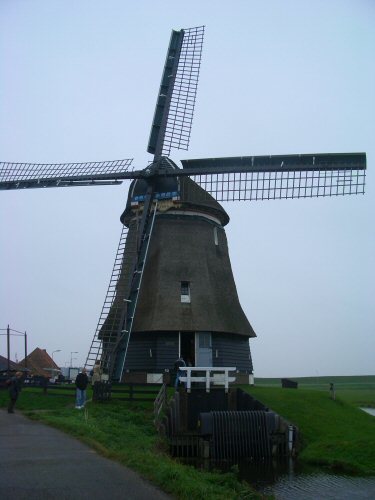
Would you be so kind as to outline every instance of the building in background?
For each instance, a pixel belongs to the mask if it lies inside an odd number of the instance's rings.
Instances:
[[[60,368],[53,360],[49,355],[45,349],[35,348],[26,358],[22,360],[19,364],[23,367],[27,366],[30,376],[40,376],[44,377],[48,379],[55,377],[57,373],[60,373]]]

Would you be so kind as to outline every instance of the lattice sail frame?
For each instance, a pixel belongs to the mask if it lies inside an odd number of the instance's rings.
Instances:
[[[183,38],[179,60],[173,88],[163,144],[162,153],[165,156],[169,156],[172,148],[187,150],[189,146],[194,111],[196,98],[201,61],[205,26],[183,29]]]
[[[355,194],[364,194],[365,176],[365,170],[337,170],[325,171],[261,172],[238,173],[192,176],[193,180],[197,183],[218,201],[242,201],[265,200],[297,198],[306,198]]]
[[[332,153],[330,154],[280,155],[271,156],[216,158],[196,160],[183,160],[184,172],[188,175],[218,201],[241,201],[283,199],[296,198],[306,198],[355,194],[364,194],[366,163],[366,153]]]
[[[129,172],[132,159],[117,160],[96,162],[44,164],[0,162],[0,189],[15,189],[35,187],[60,187],[80,185],[115,184],[120,183],[117,179],[119,175]]]

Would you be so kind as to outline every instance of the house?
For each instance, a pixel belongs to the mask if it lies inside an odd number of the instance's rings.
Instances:
[[[27,357],[19,363],[21,366],[25,367],[25,359],[26,359],[26,365],[29,371],[31,376],[41,376],[49,378],[56,374],[56,371],[60,371],[60,369],[49,355],[45,349],[35,348]]]
[[[9,360],[9,371],[23,371],[25,366],[14,362],[11,360]],[[7,372],[8,370],[8,359],[5,357],[0,355],[0,372]]]

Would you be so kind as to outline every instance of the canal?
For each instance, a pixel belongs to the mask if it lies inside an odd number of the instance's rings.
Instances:
[[[248,482],[258,491],[266,495],[272,495],[278,500],[324,500],[328,499],[343,500],[375,500],[375,477],[360,477],[325,473],[318,469],[309,469],[301,467],[291,459],[282,463],[271,462],[267,464],[260,464],[242,463],[239,469],[240,477]],[[360,408],[366,412],[375,417],[375,408]]]
[[[323,472],[319,469],[301,467],[291,460],[283,463],[253,464],[244,462],[239,465],[239,476],[259,492],[265,495],[273,495],[276,500],[324,500],[328,499],[343,500],[358,500],[375,499],[375,477],[361,477],[333,474]]]

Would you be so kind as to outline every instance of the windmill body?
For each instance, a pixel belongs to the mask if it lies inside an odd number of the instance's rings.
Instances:
[[[158,200],[152,233],[127,354],[125,379],[145,381],[149,372],[161,374],[172,368],[175,361],[180,355],[193,366],[230,366],[234,364],[247,380],[252,371],[252,365],[249,347],[249,338],[255,334],[240,305],[228,253],[228,245],[224,227],[229,221],[228,215],[218,202],[189,178],[164,178],[158,179],[155,195]],[[124,255],[124,262],[129,261],[144,205],[143,199],[146,193],[146,182],[135,181],[130,189],[127,206],[121,218],[129,229]],[[126,284],[131,280],[129,266],[122,278]]]
[[[256,335],[240,305],[231,267],[225,230],[230,218],[219,202],[265,200],[347,195],[364,193],[366,162],[366,153],[304,154],[269,156],[253,156],[183,160],[181,169],[169,157],[172,148],[188,149],[196,96],[203,41],[204,26],[172,32],[147,149],[154,157],[150,165],[140,170],[132,170],[130,159],[113,161],[61,164],[0,163],[0,190],[120,184],[124,178],[132,180],[126,206],[121,218],[122,230],[108,290],[85,365],[90,370],[98,360],[112,380],[159,381],[172,367],[177,357],[181,356],[193,366],[236,366],[238,382],[247,382],[253,371],[249,340]]]

